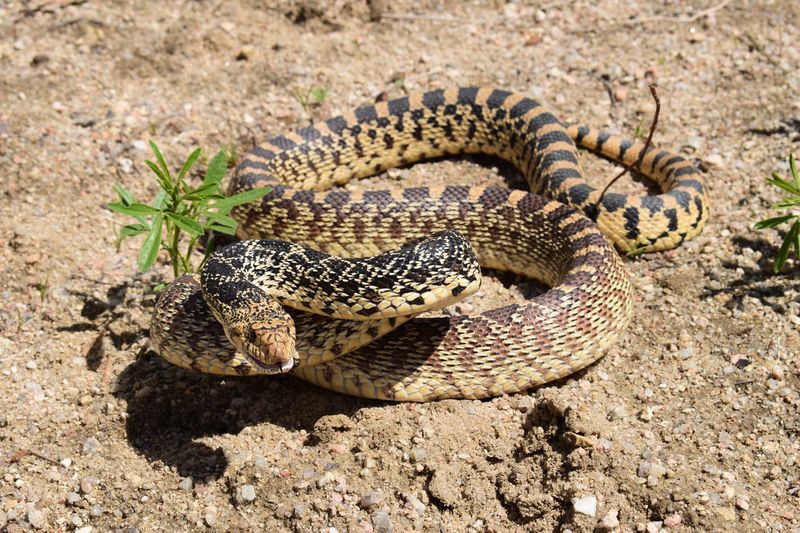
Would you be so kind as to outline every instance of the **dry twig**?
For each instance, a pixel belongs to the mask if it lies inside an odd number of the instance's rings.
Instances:
[[[606,31],[620,27],[629,26],[633,26],[646,23],[655,22],[690,23],[712,15],[726,6],[734,0],[724,0],[708,8],[698,12],[690,16],[684,16],[672,17],[659,15],[639,17],[627,20],[615,22],[605,27],[600,31]],[[593,29],[576,31],[575,33],[589,33],[596,30]]]
[[[651,146],[652,139],[657,125],[660,112],[661,103],[657,92],[657,88],[656,84],[649,84],[650,91],[656,103],[656,107],[654,115],[644,147],[640,153],[638,158],[635,163],[625,166],[621,172],[616,176],[605,186],[598,199],[596,205],[598,208],[609,188],[628,172],[634,168],[639,169],[645,155]]]

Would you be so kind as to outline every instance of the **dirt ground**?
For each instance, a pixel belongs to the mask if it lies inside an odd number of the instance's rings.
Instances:
[[[0,3],[0,424],[0,529],[10,531],[379,531],[800,531],[800,317],[800,262],[792,259],[779,277],[770,272],[782,233],[751,229],[779,196],[763,179],[772,171],[787,172],[786,158],[800,137],[800,4],[792,0],[536,1],[402,1],[366,4],[364,0],[182,1],[37,0]],[[700,237],[674,251],[626,260],[636,288],[635,319],[620,344],[595,366],[551,386],[489,401],[448,401],[418,405],[373,402],[330,393],[289,377],[221,380],[172,367],[147,348],[153,284],[170,276],[166,263],[143,275],[136,272],[136,241],[115,250],[115,234],[126,220],[104,208],[117,181],[144,199],[152,197],[156,187],[145,165],[147,139],[156,140],[174,164],[196,146],[245,152],[260,140],[384,97],[456,85],[488,85],[525,92],[546,103],[560,117],[632,136],[647,130],[654,107],[646,84],[657,81],[663,105],[655,143],[698,160],[713,201],[711,220]],[[470,161],[445,161],[394,172],[374,183],[502,180],[490,168]],[[521,297],[526,286],[489,278],[477,306]],[[586,169],[601,184],[616,170],[586,155]],[[303,107],[299,97],[315,87],[330,91],[320,104]]]

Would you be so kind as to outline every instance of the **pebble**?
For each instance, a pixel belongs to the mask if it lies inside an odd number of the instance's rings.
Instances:
[[[597,498],[594,496],[586,496],[573,500],[573,507],[575,512],[589,516],[595,516],[597,508]]]
[[[653,522],[648,522],[646,525],[646,529],[647,533],[657,533],[661,530],[663,525],[663,521],[651,521]]]
[[[597,525],[597,529],[604,531],[609,531],[618,528],[620,524],[618,519],[619,509],[611,509],[600,521]]]
[[[46,514],[42,510],[35,508],[30,508],[27,513],[27,520],[30,524],[30,525],[36,529],[44,529],[47,525],[47,519]]]
[[[69,492],[67,496],[67,502],[71,505],[73,505],[77,503],[81,500],[81,496],[75,492]]]
[[[210,505],[205,508],[204,513],[204,520],[206,524],[210,527],[212,527],[216,524],[217,520],[218,514],[216,507],[212,505]]]
[[[370,490],[361,496],[359,503],[359,506],[364,509],[368,509],[372,507],[377,506],[382,501],[383,497],[382,491],[374,490]]]
[[[252,502],[256,499],[256,494],[255,487],[250,484],[246,484],[236,489],[234,498],[237,504],[249,503]]]
[[[92,533],[94,527],[90,526],[85,526],[79,528],[75,530],[75,533]]]
[[[736,513],[734,509],[730,507],[719,507],[716,511],[721,520],[731,522],[736,520]]]
[[[621,406],[614,407],[609,413],[607,417],[609,421],[620,420],[626,417],[626,412],[625,408]]]
[[[83,444],[83,451],[88,454],[91,454],[95,452],[99,449],[100,445],[99,441],[93,436],[86,439]]]
[[[91,493],[94,488],[97,484],[96,478],[89,477],[85,477],[80,480],[79,486],[80,484],[80,489],[82,493],[87,494]]]
[[[133,143],[133,147],[138,150],[143,150],[141,151],[147,150],[148,147],[146,142],[144,140],[138,139],[140,140],[135,140]]]
[[[321,488],[327,485],[332,482],[335,478],[334,474],[329,471],[324,474],[318,479],[316,483],[319,488]]]
[[[131,173],[133,169],[133,161],[128,158],[121,158],[118,160],[118,164],[121,171],[125,173]]]
[[[411,508],[418,516],[422,517],[425,513],[426,507],[416,495],[410,494],[405,498],[407,506]]]
[[[743,495],[736,498],[735,504],[738,509],[745,511],[749,510],[749,497],[745,495]]]
[[[393,525],[391,521],[390,517],[387,511],[381,509],[376,511],[372,513],[371,518],[373,526],[378,533],[393,533]]]
[[[178,485],[179,489],[180,489],[184,491],[191,491],[193,487],[193,481],[191,477],[190,476],[182,479],[180,483]]]
[[[424,461],[426,457],[427,453],[424,448],[412,448],[409,454],[410,459],[414,463],[418,463]]]
[[[723,164],[723,158],[717,153],[711,153],[705,158],[705,162],[710,165],[716,167],[721,167]]]
[[[242,45],[239,50],[236,56],[236,60],[247,60],[253,57],[254,49],[251,45]]]
[[[665,528],[674,528],[679,526],[682,522],[682,515],[676,513],[665,518],[664,523]]]

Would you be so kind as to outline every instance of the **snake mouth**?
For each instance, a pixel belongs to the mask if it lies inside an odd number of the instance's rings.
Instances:
[[[250,363],[260,371],[259,373],[268,374],[279,374],[286,373],[294,367],[294,358],[290,358],[285,361],[280,361],[273,363],[266,363],[259,359],[243,351],[243,354],[248,362]]]

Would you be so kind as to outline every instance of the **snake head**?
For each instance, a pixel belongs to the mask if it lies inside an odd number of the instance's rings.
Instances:
[[[295,341],[295,328],[294,321],[282,308],[279,312],[257,313],[252,314],[250,320],[237,321],[226,328],[226,334],[239,352],[245,355],[255,368],[254,373],[272,374],[288,372],[293,367],[296,354]]]

